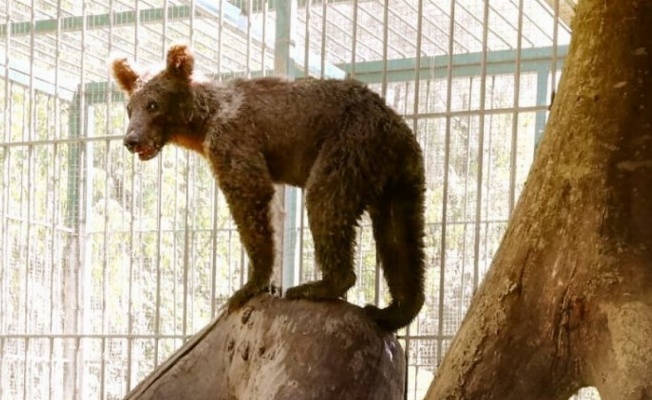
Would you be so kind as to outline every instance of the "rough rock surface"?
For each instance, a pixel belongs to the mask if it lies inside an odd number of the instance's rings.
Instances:
[[[381,331],[364,313],[361,308],[342,301],[330,302],[291,301],[268,295],[261,295],[251,300],[241,309],[229,315],[223,314],[198,333],[127,395],[125,399],[192,400],[231,400],[310,399],[314,400],[349,399],[397,400],[403,398],[405,379],[405,362],[404,351],[393,334]]]

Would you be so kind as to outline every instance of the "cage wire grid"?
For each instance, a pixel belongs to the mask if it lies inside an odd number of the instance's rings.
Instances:
[[[570,37],[569,23],[573,5],[569,0],[476,1],[472,0],[243,0],[73,1],[11,0],[0,9],[0,103],[0,228],[0,399],[120,399],[188,338],[219,313],[226,300],[246,280],[247,260],[223,198],[204,160],[186,151],[167,146],[156,160],[142,163],[124,150],[121,142],[127,121],[123,97],[112,82],[106,61],[111,54],[125,54],[143,66],[161,63],[171,42],[187,42],[195,49],[196,68],[218,80],[278,74],[301,80],[305,76],[360,79],[381,94],[410,124],[424,149],[427,174],[427,300],[418,318],[399,334],[408,356],[406,399],[422,399],[499,244],[508,219],[521,190],[546,120],[551,91],[556,87]],[[275,280],[285,288],[318,277],[301,190],[278,186],[276,221],[278,258]],[[369,221],[364,217],[358,230],[356,260],[357,283],[346,298],[355,304],[386,303],[388,294],[379,270]],[[594,391],[584,390],[577,398],[598,399]]]

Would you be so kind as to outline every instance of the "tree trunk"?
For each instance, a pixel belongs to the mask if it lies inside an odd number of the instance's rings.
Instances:
[[[624,399],[652,399],[652,6],[652,1],[622,0],[580,0],[577,7],[571,46],[545,135],[538,151],[527,182],[495,259],[429,389],[426,400],[459,399],[567,399],[581,387],[596,386],[603,400]]]
[[[332,302],[291,301],[267,295],[261,295],[251,300],[240,310],[229,315],[223,314],[196,335],[126,396],[125,400],[177,400],[181,399],[204,400],[272,400],[276,399],[317,400],[348,399],[398,400],[403,398],[405,379],[405,359],[403,350],[393,334],[382,332],[358,307],[342,301]]]

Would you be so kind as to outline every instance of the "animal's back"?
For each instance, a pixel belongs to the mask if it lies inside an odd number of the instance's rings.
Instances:
[[[401,154],[404,147],[418,147],[412,133],[403,120],[387,105],[381,97],[363,84],[355,80],[311,79],[288,81],[274,76],[233,82],[234,88],[243,94],[243,102],[240,112],[241,118],[249,120],[244,124],[251,128],[249,135],[255,135],[262,145],[271,174],[276,181],[299,186],[304,186],[316,157],[327,146],[347,147],[352,156],[365,161],[360,166],[362,174],[377,174],[389,162],[395,165],[397,152]]]

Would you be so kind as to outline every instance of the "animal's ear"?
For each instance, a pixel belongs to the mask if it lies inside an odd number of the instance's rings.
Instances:
[[[131,95],[135,90],[137,86],[137,83],[140,77],[138,73],[132,68],[127,59],[123,57],[124,58],[115,58],[111,63],[112,73],[118,84],[127,94]]]
[[[173,45],[168,49],[167,58],[167,64],[166,68],[168,73],[178,78],[189,80],[194,68],[194,57],[191,51],[186,45]]]

